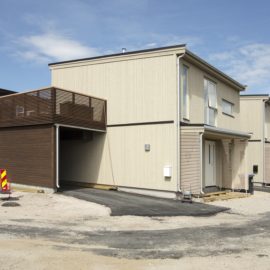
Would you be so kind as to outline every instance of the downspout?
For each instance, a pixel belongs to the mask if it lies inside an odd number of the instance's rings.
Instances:
[[[181,111],[180,107],[181,103],[181,75],[180,60],[183,56],[184,58],[185,53],[177,57],[177,104],[176,131],[176,149],[177,167],[176,165],[177,173],[177,193],[182,193],[181,189],[180,170],[181,165],[180,148],[180,131]]]
[[[58,189],[60,188],[59,181],[59,125],[55,125],[56,129],[56,147],[55,149],[56,153],[55,157],[56,159],[56,188]]]
[[[203,132],[200,132],[199,136],[200,134],[200,171],[201,187],[201,194],[204,194],[203,187]]]
[[[265,110],[266,102],[269,100],[267,99],[268,100],[263,100],[263,124],[262,131],[263,135],[262,138],[263,156],[263,185],[265,182]]]

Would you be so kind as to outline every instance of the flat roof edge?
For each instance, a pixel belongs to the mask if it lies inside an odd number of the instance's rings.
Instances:
[[[206,131],[222,134],[225,134],[234,136],[242,138],[249,138],[252,136],[249,133],[233,130],[226,129],[222,128],[214,127],[205,125],[204,130],[205,128],[205,132]]]
[[[236,137],[245,138],[249,138],[251,137],[250,133],[240,131],[236,130],[233,130],[222,128],[210,126],[206,124],[196,123],[198,124],[190,124],[181,122],[181,128],[186,129],[196,129],[210,132],[215,133],[228,135]]]
[[[269,97],[269,94],[241,94],[240,97]]]
[[[119,56],[136,54],[143,53],[159,51],[171,49],[181,48],[185,48],[186,46],[186,44],[177,44],[179,45],[175,45],[162,47],[153,48],[141,50],[130,51],[123,53],[119,53],[104,55],[97,56],[85,58],[70,60],[63,61],[51,63],[48,64],[48,66],[60,65],[61,64],[74,63],[84,61],[100,59],[114,57]]]

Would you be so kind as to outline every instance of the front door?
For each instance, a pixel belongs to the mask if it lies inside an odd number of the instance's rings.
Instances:
[[[207,141],[206,139],[205,144],[205,187],[214,186],[216,186],[216,145],[214,141]]]

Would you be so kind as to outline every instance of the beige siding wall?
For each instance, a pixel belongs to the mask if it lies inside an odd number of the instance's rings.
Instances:
[[[231,189],[248,189],[247,182],[247,160],[246,158],[247,142],[236,139],[230,140],[232,139],[222,139],[219,144],[219,151],[220,155],[218,158],[221,162],[220,166],[221,174],[222,179],[220,187]]]
[[[231,188],[234,189],[243,189],[247,190],[248,188],[247,175],[247,167],[246,150],[247,142],[235,139],[233,142],[232,155],[232,184]]]
[[[265,105],[265,139],[268,141],[270,141],[270,106],[267,102]]]
[[[107,125],[118,124],[137,123],[176,120],[177,97],[177,69],[175,52],[165,52],[147,57],[137,56],[118,59],[104,59],[57,66],[52,68],[52,85],[98,97],[107,99]],[[82,181],[104,184],[112,184],[120,186],[175,191],[177,186],[176,179],[176,135],[175,124],[146,125],[115,127],[109,127],[106,135],[96,135],[94,141],[88,144],[74,143],[72,147],[68,149],[70,156],[78,157],[82,162],[83,166],[73,167],[77,162],[75,157],[72,169],[68,165],[65,176],[73,181],[78,178]],[[173,175],[171,179],[164,179],[163,174],[164,165],[172,165]],[[145,152],[143,144],[151,144],[151,152]],[[84,149],[89,149],[88,153]],[[84,153],[81,158],[80,153]]]
[[[181,189],[185,191],[190,191],[194,194],[200,194],[201,188],[201,164],[200,141],[200,137],[199,132],[194,131],[186,132],[181,131],[180,141],[181,143],[181,164],[180,168],[181,180]]]
[[[241,97],[240,103],[241,107],[241,127],[242,131],[246,132],[250,132],[252,133],[251,140],[262,140],[263,136],[263,103],[261,99],[253,99],[245,98]]]
[[[217,123],[217,127],[228,129],[236,130],[240,130],[239,123],[240,119],[239,106],[239,91],[234,89],[220,81],[198,68],[194,65],[185,61],[182,63],[189,67],[188,74],[188,80],[190,100],[190,104],[189,119],[191,123],[204,123],[204,78],[212,79],[217,85],[217,98],[218,104]],[[222,99],[225,99],[230,102],[234,104],[234,110],[233,114],[234,118],[223,114],[222,111]]]
[[[266,143],[265,146],[265,178],[264,183],[270,184],[270,143]]]
[[[232,168],[231,164],[232,158],[232,153],[231,140],[226,140],[226,139],[221,141],[221,150],[220,150],[222,157],[222,183],[221,187],[226,188],[231,188],[232,186]]]
[[[52,69],[52,85],[107,99],[108,113],[108,124],[130,123],[156,121],[174,120],[176,118],[177,98],[177,78],[176,55],[171,53],[171,54],[152,57],[150,58],[131,58],[127,60],[116,60],[113,62],[90,62],[84,65],[66,66]]]
[[[128,187],[144,188],[160,190],[176,191],[176,160],[175,162],[176,150],[174,144],[169,142],[175,142],[175,129],[173,124],[151,125],[108,128],[107,134],[103,134],[95,133],[93,140],[86,143],[82,141],[67,141],[62,145],[61,158],[62,162],[61,171],[63,180],[84,182],[114,185]],[[163,178],[163,166],[172,166],[172,178]],[[150,152],[145,152],[144,145],[149,143],[151,148]]]
[[[176,51],[140,56],[121,57],[114,59],[105,59],[65,64],[52,67],[52,85],[107,99],[108,111],[107,109],[108,125],[159,121],[176,120],[177,106],[178,99],[177,94],[177,76]],[[83,159],[84,168],[89,168],[80,174],[81,181],[92,182],[103,184],[114,184],[120,186],[175,191],[177,186],[176,173],[176,133],[175,124],[164,125],[149,125],[117,127],[109,127],[106,135],[102,135],[95,141],[97,145],[76,145],[68,150],[77,155],[88,147],[92,154]],[[222,82],[217,80],[190,63],[184,62],[189,68],[190,114],[190,123],[204,123],[204,94],[203,83],[206,76],[217,83],[218,112],[217,119],[217,127],[231,129],[239,129],[239,92],[233,89]],[[181,180],[181,188],[199,194],[201,187],[201,160],[199,131],[181,133],[180,139],[181,147],[181,164],[180,168]],[[222,114],[222,98],[234,103],[234,118]],[[164,165],[172,165],[173,175],[170,180],[163,178],[163,169]],[[66,174],[74,180],[78,175],[75,170],[68,175],[68,168]],[[151,145],[151,152],[145,152],[143,148],[146,143]],[[219,167],[219,176],[224,172]],[[220,145],[220,155],[222,150]]]
[[[264,182],[264,170],[266,170],[264,160],[264,138],[270,137],[270,133],[268,132],[270,123],[269,122],[269,116],[270,112],[268,104],[266,105],[265,112],[265,125],[264,122],[264,103],[262,97],[250,97],[241,97],[240,106],[241,104],[241,130],[252,133],[250,141],[248,144],[246,153],[247,159],[247,173],[253,173],[253,165],[258,165],[258,173],[254,177],[254,182]]]
[[[263,154],[264,150],[263,149],[263,144],[260,142],[249,142],[247,148],[246,154],[247,158],[247,173],[253,173],[253,165],[258,165],[258,175],[257,173],[254,177],[254,181],[257,182],[263,182],[264,176],[264,172],[263,174],[264,169]]]

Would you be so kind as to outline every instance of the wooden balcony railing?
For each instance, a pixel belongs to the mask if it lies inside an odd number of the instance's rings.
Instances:
[[[0,127],[5,127],[24,126],[44,124],[59,124],[103,130],[106,130],[106,100],[101,99],[57,88],[52,87],[46,89],[0,97]]]

